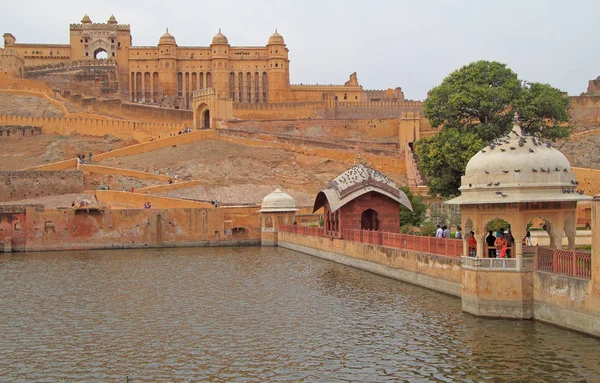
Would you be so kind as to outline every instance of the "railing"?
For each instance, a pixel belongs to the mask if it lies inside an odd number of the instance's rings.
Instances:
[[[386,247],[397,248],[447,256],[458,257],[462,256],[463,244],[462,240],[450,239],[445,239],[423,236],[419,236],[388,232],[366,230],[348,229],[344,229],[342,237],[339,232],[328,232],[322,228],[291,225],[280,225],[280,231],[284,232],[324,237],[341,238],[345,240],[376,245]]]
[[[396,233],[364,230],[344,229],[343,238],[347,240],[352,241],[373,244],[381,246],[399,248],[447,256],[461,257],[463,249],[463,244],[461,240],[451,239],[446,239],[424,236],[419,236]]]
[[[324,228],[307,226],[297,225],[280,225],[279,231],[284,232],[298,234],[313,236],[322,237],[327,237],[326,232]]]
[[[480,258],[461,256],[462,266],[464,269],[475,270],[482,270],[505,271],[509,272],[520,271],[533,271],[534,267],[534,259],[530,258]]]
[[[573,250],[565,250],[553,248],[538,247],[536,257],[536,270],[587,279],[591,279],[591,253]]]

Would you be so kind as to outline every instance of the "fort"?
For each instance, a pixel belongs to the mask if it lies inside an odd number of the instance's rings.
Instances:
[[[78,23],[69,25],[69,44],[22,44],[10,33],[4,33],[4,47],[0,52],[0,96],[15,102],[0,111],[0,147],[4,165],[0,172],[0,247],[3,252],[196,246],[279,245],[463,297],[464,310],[482,316],[539,319],[598,336],[598,239],[594,230],[578,230],[585,226],[596,227],[598,201],[587,198],[543,202],[542,213],[527,216],[527,222],[511,217],[518,223],[517,238],[528,221],[548,222],[550,229],[539,236],[553,247],[545,250],[516,248],[516,259],[499,262],[484,257],[482,227],[492,218],[513,209],[532,209],[528,201],[513,201],[501,206],[482,203],[478,207],[487,217],[474,219],[477,209],[462,207],[462,227],[473,228],[481,247],[475,260],[468,258],[468,239],[440,242],[424,236],[399,235],[398,204],[409,206],[398,185],[438,206],[444,201],[428,195],[427,180],[419,173],[419,162],[413,152],[414,142],[437,133],[423,114],[423,102],[406,100],[400,86],[378,91],[363,89],[355,72],[343,85],[291,84],[289,52],[282,35],[276,31],[259,46],[232,46],[220,30],[207,46],[180,46],[167,30],[154,46],[132,46],[131,26],[118,23],[114,15],[105,23],[93,23],[87,15]],[[596,137],[600,129],[600,100],[598,80],[591,80],[586,93],[571,98],[571,115],[575,130],[572,141]],[[582,192],[593,197],[600,193],[599,168],[580,166],[566,153],[571,162],[554,181],[579,180]],[[573,245],[584,238],[594,243],[593,253],[577,251]],[[358,175],[347,171],[365,172],[368,185],[349,181]],[[516,184],[533,176],[509,174],[506,180]],[[510,293],[508,298],[498,291],[488,291],[492,280]],[[473,184],[482,184],[477,175]]]

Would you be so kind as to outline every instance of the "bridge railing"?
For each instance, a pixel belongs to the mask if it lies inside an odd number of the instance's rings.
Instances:
[[[297,234],[336,238],[343,239],[349,241],[376,245],[386,247],[403,249],[445,256],[458,257],[462,256],[463,246],[463,240],[428,237],[389,232],[367,230],[349,229],[345,229],[341,232],[327,231],[323,228],[312,227],[293,225],[281,225],[279,231]]]

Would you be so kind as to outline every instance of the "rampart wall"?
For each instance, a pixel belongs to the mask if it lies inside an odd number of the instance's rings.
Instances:
[[[227,121],[222,125],[228,128],[242,130],[250,132],[261,132],[275,134],[283,134],[307,138],[316,138],[320,137],[329,139],[346,138],[361,140],[369,140],[387,138],[394,141],[398,134],[399,115],[394,118],[342,119],[310,119],[306,120],[288,119],[260,120]]]
[[[79,171],[0,171],[0,201],[9,201],[40,197],[60,194],[84,192],[83,172]]]
[[[213,209],[214,207],[210,203],[194,201],[182,199],[164,197],[144,194],[119,191],[96,190],[95,193],[97,201],[101,204],[109,205],[114,208],[143,208],[146,202],[150,202],[153,209],[197,208]]]
[[[396,118],[400,116],[402,112],[423,112],[423,103],[420,101],[404,101],[400,102],[360,102],[356,103],[348,102],[338,102],[336,106],[335,114],[335,118],[346,119],[391,118]]]
[[[42,135],[41,127],[25,126],[0,126],[0,141],[15,141],[23,139],[24,137],[28,137],[36,135]]]
[[[255,104],[237,103],[233,103],[233,116],[239,119],[246,120],[261,120],[284,119],[297,119],[320,118],[328,116],[325,101],[318,101],[316,102],[278,103]]]
[[[187,126],[193,126],[193,112],[190,110],[167,108],[149,105],[131,103],[123,102],[118,99],[106,99],[84,98],[72,97],[71,99],[76,102],[85,106],[89,106],[90,110],[97,113],[111,116],[115,116],[125,119],[146,122],[154,122],[158,121],[167,123],[180,124]]]
[[[600,94],[594,95],[585,95],[570,97],[571,105],[571,118],[576,128],[587,127],[596,127],[600,126]]]
[[[76,118],[38,118],[15,116],[8,116],[0,115],[0,125],[22,126],[35,127],[41,127],[44,133],[57,133],[63,135],[68,135],[75,132],[81,134],[99,136],[110,134],[123,139],[131,138],[141,141],[146,141],[151,138],[166,137],[172,134],[176,134],[185,128],[184,124],[161,123],[135,122],[131,121],[100,119]]]

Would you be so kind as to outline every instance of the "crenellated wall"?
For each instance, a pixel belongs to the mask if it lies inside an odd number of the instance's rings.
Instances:
[[[151,138],[167,137],[171,134],[176,134],[187,127],[183,124],[138,122],[117,120],[79,118],[38,118],[0,115],[0,126],[4,125],[36,127],[41,127],[43,132],[47,133],[51,132],[63,135],[68,135],[75,132],[81,134],[99,136],[110,134],[123,139],[131,138],[141,141],[146,141]]]
[[[422,115],[423,107],[423,103],[420,101],[410,101],[392,102],[383,101],[381,102],[337,102],[335,113],[336,118],[349,118],[347,119],[356,118],[397,118],[404,112],[420,112]]]
[[[83,192],[84,187],[83,178],[83,172],[79,171],[0,171],[0,201],[9,201],[61,194]]]

